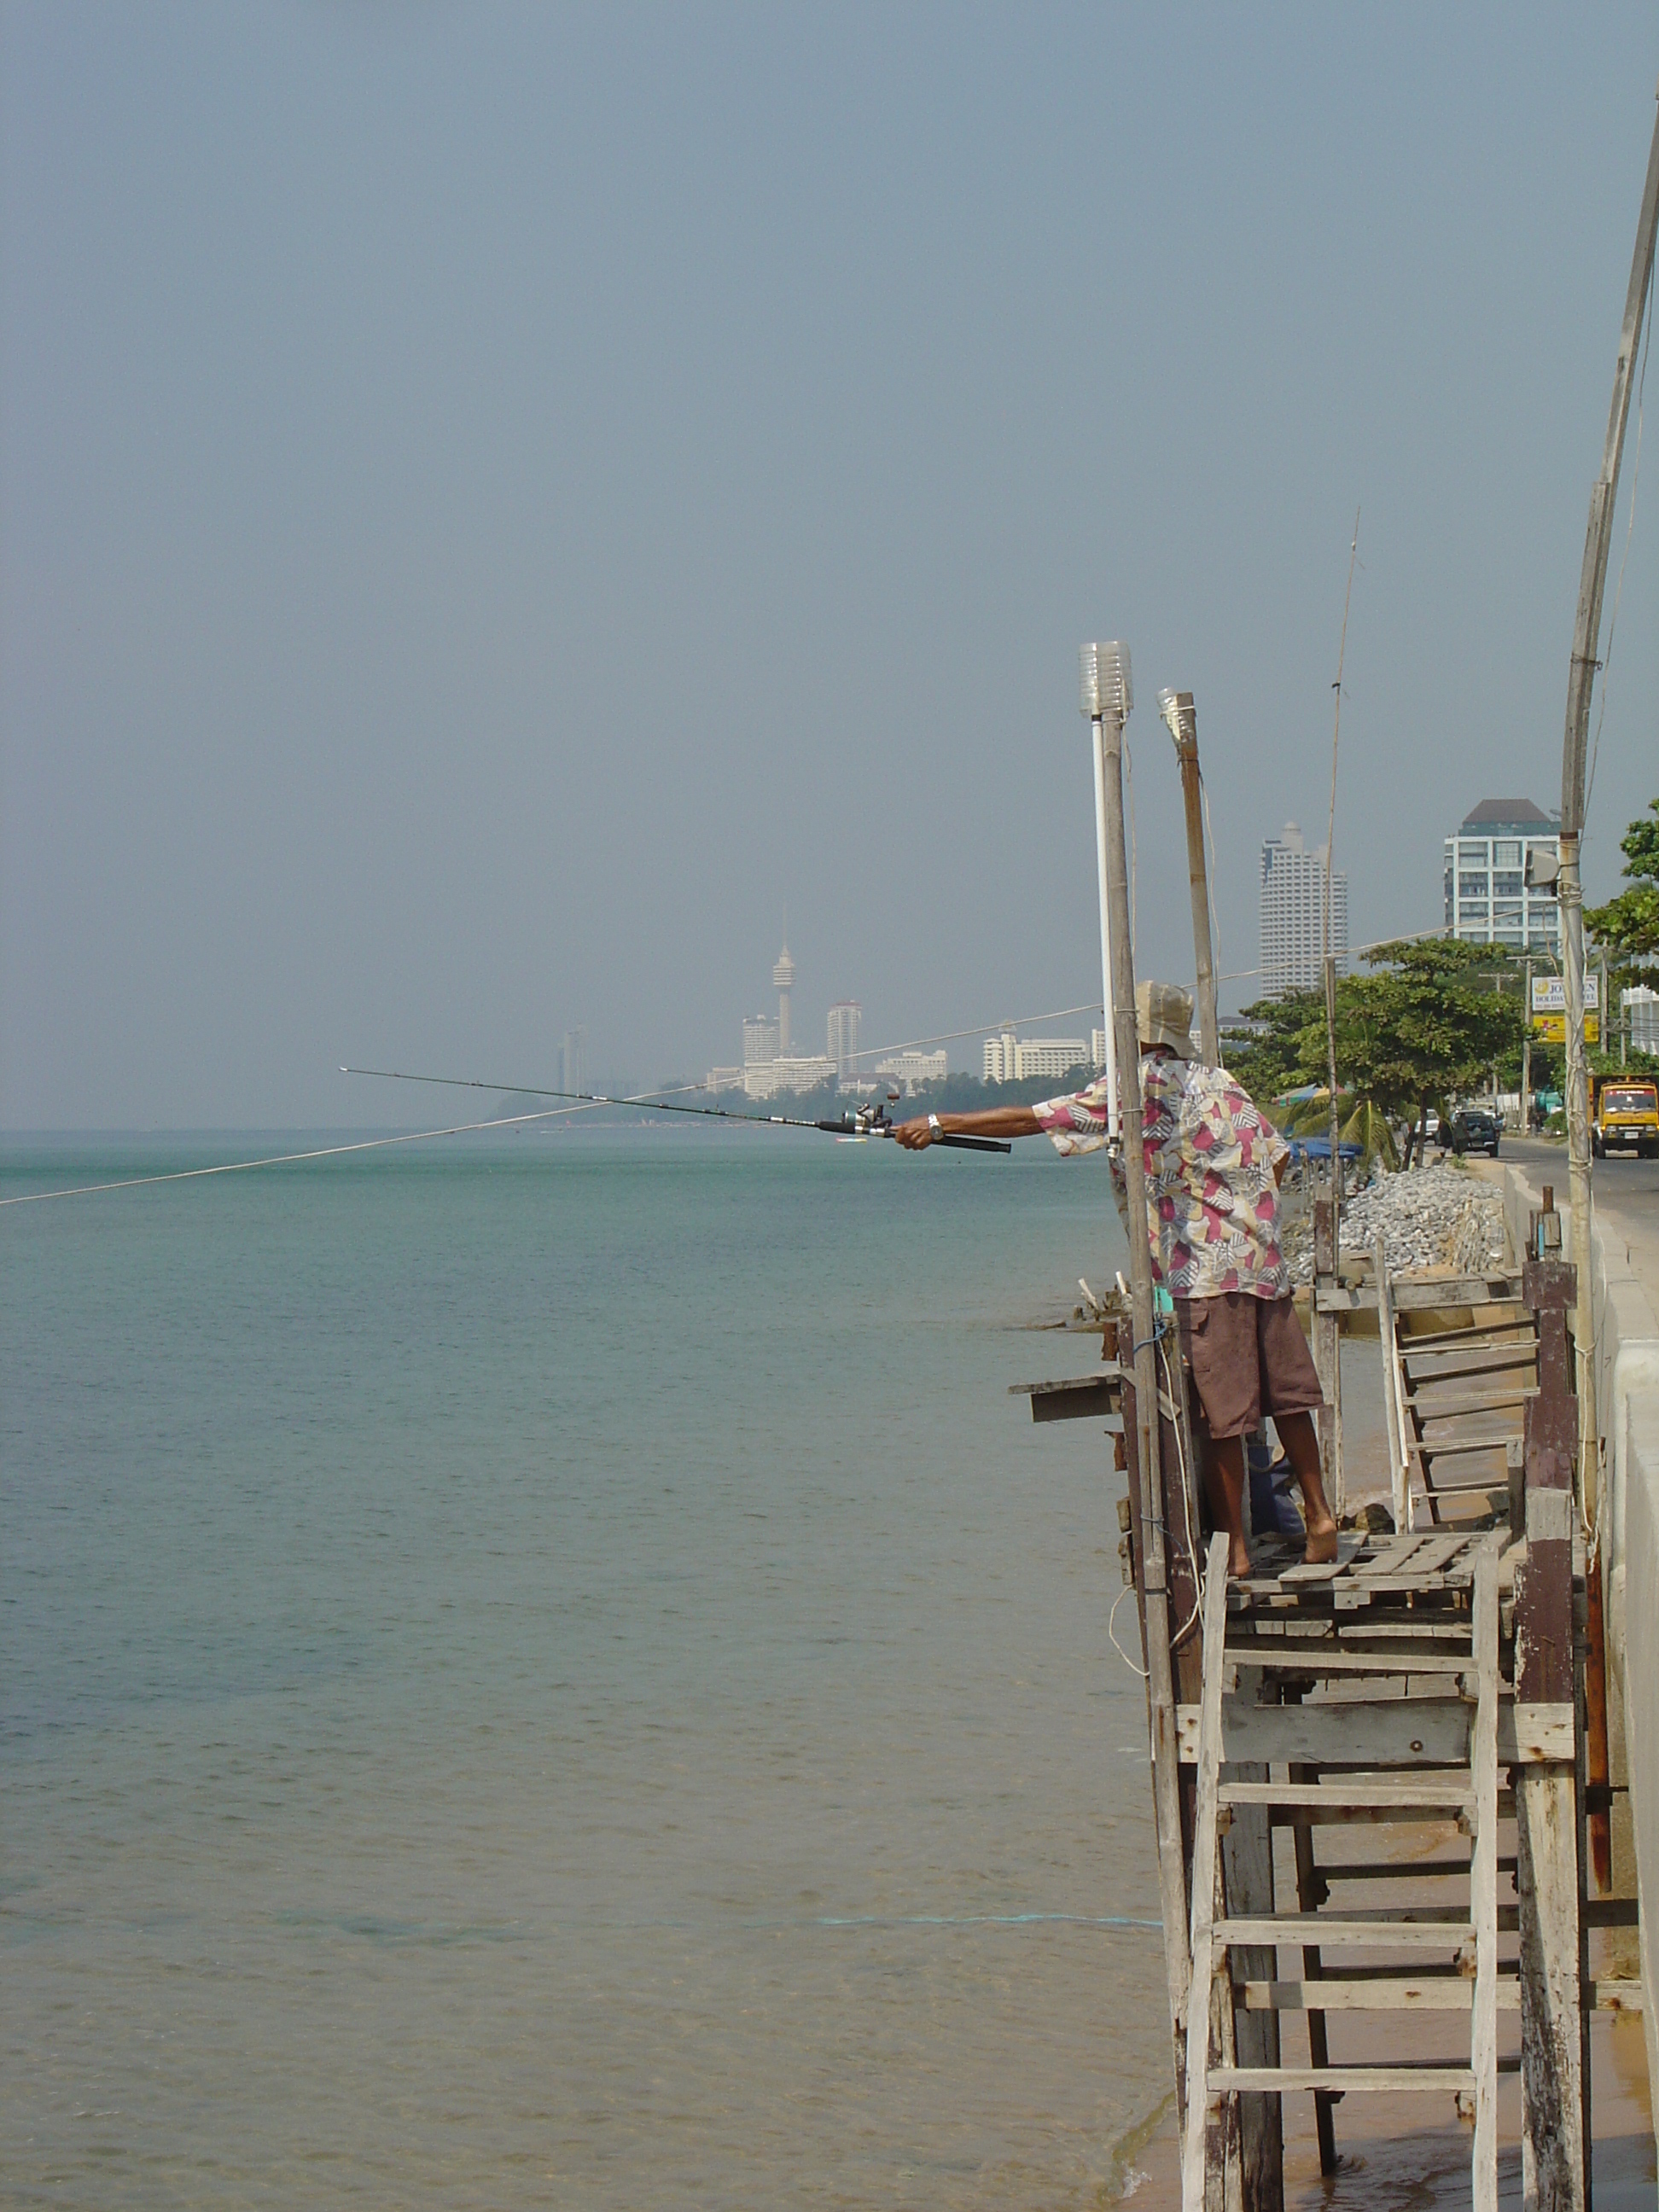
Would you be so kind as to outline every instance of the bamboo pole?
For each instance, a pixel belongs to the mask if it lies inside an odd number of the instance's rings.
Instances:
[[[1173,1682],[1152,1282],[1142,1134],[1142,1104],[1127,884],[1122,781],[1123,715],[1109,711],[1101,718],[1111,947],[1110,1018],[1115,1041],[1127,1201],[1138,1475],[1143,1545],[1146,1642],[1160,1898],[1177,2095],[1184,2098],[1189,1989],[1186,1880],[1180,1812],[1176,1711]]]
[[[1195,961],[1196,999],[1200,1059],[1208,1066],[1219,1065],[1218,1027],[1207,875],[1202,821],[1202,793],[1194,705],[1192,693],[1164,691],[1159,693],[1159,708],[1174,739],[1182,781]]]

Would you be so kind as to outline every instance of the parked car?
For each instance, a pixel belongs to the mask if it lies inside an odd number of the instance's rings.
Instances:
[[[1487,1153],[1493,1158],[1498,1157],[1501,1125],[1495,1115],[1483,1109],[1464,1108],[1455,1114],[1451,1123],[1451,1148],[1459,1156],[1473,1152]]]

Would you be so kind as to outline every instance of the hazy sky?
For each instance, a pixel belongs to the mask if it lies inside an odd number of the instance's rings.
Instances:
[[[0,9],[1,1118],[9,1126],[287,1123],[418,1118],[429,1102],[351,1089],[332,1070],[347,1057],[550,1081],[561,1030],[585,1023],[600,1078],[648,1081],[738,1057],[740,1016],[766,1002],[787,902],[799,1033],[817,1047],[830,1000],[859,997],[871,1043],[1071,1004],[1099,991],[1089,748],[1075,691],[1079,641],[1121,635],[1133,649],[1141,970],[1191,973],[1177,783],[1156,689],[1194,689],[1218,842],[1223,970],[1255,967],[1258,848],[1290,816],[1322,836],[1342,591],[1355,507],[1362,509],[1336,826],[1355,942],[1438,921],[1442,835],[1488,793],[1555,804],[1574,598],[1654,112],[1659,21],[1650,3],[1565,9],[390,5],[19,6]],[[1615,888],[1620,832],[1659,787],[1659,455],[1647,454],[1625,586],[1586,851],[1591,896]],[[1634,413],[1607,599],[1625,543]]]

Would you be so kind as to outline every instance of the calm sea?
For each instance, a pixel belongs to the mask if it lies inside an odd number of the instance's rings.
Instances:
[[[23,2205],[1062,2206],[1115,2197],[1169,2081],[1141,1686],[1109,1647],[1119,1489],[1096,1424],[1035,1429],[1008,1384],[1086,1368],[1090,1340],[1037,1333],[1123,1261],[1103,1170],[1030,1146],[1006,1161],[759,1133],[589,1130],[380,1154],[2,1212],[4,1997],[0,2157],[6,2201]],[[241,1139],[8,1145],[4,1193],[258,1151]]]

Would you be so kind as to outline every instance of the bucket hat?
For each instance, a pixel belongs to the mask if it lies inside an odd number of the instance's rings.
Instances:
[[[1194,1058],[1195,1049],[1189,1030],[1194,1002],[1190,994],[1179,987],[1148,979],[1137,984],[1135,997],[1138,1035],[1141,1044],[1164,1045],[1183,1060]]]

